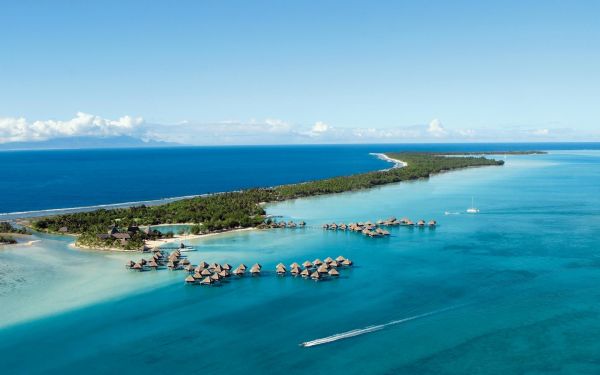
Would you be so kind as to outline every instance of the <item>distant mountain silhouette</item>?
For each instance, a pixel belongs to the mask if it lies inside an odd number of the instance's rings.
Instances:
[[[67,137],[51,139],[42,141],[13,142],[0,144],[0,150],[31,150],[54,149],[73,149],[96,148],[121,148],[166,147],[182,146],[182,144],[168,142],[152,141],[144,141],[138,138],[126,136],[104,137],[99,137],[84,136],[80,137]]]

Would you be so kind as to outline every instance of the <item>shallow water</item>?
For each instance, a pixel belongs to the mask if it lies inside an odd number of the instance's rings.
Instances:
[[[12,323],[0,329],[0,353],[0,366],[11,373],[80,372],[100,373],[185,371],[206,370],[307,373],[455,374],[540,373],[600,373],[599,312],[600,256],[597,235],[600,230],[600,152],[576,151],[534,156],[508,157],[505,167],[477,168],[442,174],[427,180],[391,185],[366,191],[290,201],[268,206],[268,213],[308,221],[308,229],[241,232],[194,241],[201,251],[186,254],[195,264],[200,260],[251,264],[258,260],[269,271],[280,261],[287,263],[343,254],[357,265],[342,272],[340,279],[322,282],[266,274],[258,278],[247,277],[213,288],[183,285],[183,273],[165,271],[136,273],[123,270],[122,263],[129,255],[76,252],[67,248],[68,239],[52,237],[35,246],[0,251],[0,263],[4,268],[1,289],[0,321]],[[323,222],[375,220],[393,215],[438,220],[437,229],[393,228],[390,238],[370,239],[354,233],[321,231]],[[298,344],[363,329],[358,334],[305,349]],[[481,212],[477,215],[463,214],[473,198]]]

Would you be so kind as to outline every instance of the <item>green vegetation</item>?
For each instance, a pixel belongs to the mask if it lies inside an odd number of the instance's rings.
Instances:
[[[0,244],[15,244],[18,242],[12,237],[8,236],[0,235]]]
[[[433,174],[454,169],[478,166],[503,165],[503,161],[498,161],[481,157],[449,157],[427,153],[387,153],[390,158],[398,159],[408,163],[407,167],[332,178],[271,188],[259,188],[187,199],[156,206],[143,206],[108,210],[102,209],[90,212],[84,212],[41,218],[33,222],[33,227],[38,230],[52,232],[65,232],[79,235],[78,244],[101,247],[116,247],[130,249],[140,248],[149,235],[139,232],[131,233],[131,240],[124,241],[113,238],[100,238],[99,235],[107,233],[107,228],[114,226],[120,228],[119,232],[125,232],[129,226],[186,223],[198,223],[190,228],[192,233],[205,233],[236,228],[257,226],[263,223],[265,212],[260,203],[279,201],[303,197],[336,193],[365,189],[381,185],[428,177]]]
[[[17,228],[13,226],[10,222],[0,222],[0,233],[4,233],[25,234],[31,234],[24,228]]]
[[[445,155],[533,155],[548,154],[544,151],[537,151],[529,150],[527,151],[487,151],[465,152],[449,152],[443,154]]]

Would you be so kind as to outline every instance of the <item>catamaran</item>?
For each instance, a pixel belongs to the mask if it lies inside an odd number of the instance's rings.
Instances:
[[[468,213],[474,214],[479,213],[479,209],[474,206],[474,198],[472,198],[472,202],[471,207],[466,210],[467,214]]]

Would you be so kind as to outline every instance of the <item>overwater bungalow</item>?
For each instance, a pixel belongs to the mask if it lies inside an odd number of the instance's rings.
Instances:
[[[205,278],[201,281],[202,286],[203,285],[210,285],[214,283],[214,279],[213,281],[210,277],[207,277]]]
[[[125,264],[126,269],[127,268],[132,268],[135,264],[135,262],[131,260],[129,261]]]
[[[333,259],[330,257],[328,257],[324,259],[324,262],[327,264],[331,264],[329,263],[333,262]]]
[[[321,278],[321,274],[318,272],[314,272],[309,276],[314,280],[320,280]]]
[[[192,275],[188,275],[185,279],[185,282],[189,284],[195,283],[196,281],[196,280]]]
[[[302,266],[305,268],[312,268],[313,266],[313,264],[309,261],[308,260],[304,262],[303,261]]]
[[[233,274],[236,276],[243,276],[245,272],[245,269],[242,269],[239,267],[237,268],[233,271]]]
[[[241,263],[238,267],[238,269],[243,269],[241,270],[246,271],[247,267],[245,264]]]
[[[142,258],[142,260],[141,258],[139,263],[142,265],[144,265],[148,262],[146,260]]]
[[[434,220],[430,220],[428,223],[429,226],[432,227],[436,226],[437,224],[438,223]]]
[[[276,269],[276,273],[279,275],[285,275],[286,271],[285,267],[279,266],[277,266]]]
[[[345,230],[347,229],[347,225],[345,224],[340,224],[339,227],[340,230]]]
[[[195,272],[198,273],[202,272],[205,269],[199,266],[196,266],[194,269]]]
[[[136,270],[141,271],[143,270],[143,266],[139,263],[135,263],[132,267],[132,269]]]
[[[296,263],[298,262],[293,262],[290,266],[290,268],[300,268],[300,264]]]
[[[305,269],[301,271],[300,275],[303,277],[309,277],[310,273],[308,269]]]
[[[174,262],[173,261],[169,261],[167,264],[167,267],[170,269],[174,269],[176,266]]]
[[[294,221],[289,221],[291,222],[288,222],[287,226],[290,228],[295,228],[297,227],[296,223],[292,222]]]
[[[198,280],[203,278],[203,276],[199,273],[195,272],[197,273],[195,273],[191,276],[195,279],[199,279]]]
[[[183,259],[181,262],[181,264],[185,266],[185,265],[189,265],[191,264],[189,260],[187,259]]]
[[[280,263],[277,264],[276,267],[281,267],[286,268],[284,264],[280,262]]]
[[[222,269],[221,265],[217,264],[211,269],[215,272],[219,272],[223,271],[223,267]]]
[[[194,266],[190,264],[189,264],[185,266],[184,269],[185,271],[189,272],[193,272],[194,270]]]
[[[258,265],[254,265],[250,270],[250,272],[253,276],[257,276],[260,275],[261,270],[262,269],[256,266]]]
[[[221,265],[222,269],[225,270],[229,271],[233,268],[232,267],[230,264],[226,263],[225,263]]]
[[[399,221],[404,224],[410,221],[410,219],[406,217],[404,217]]]
[[[343,266],[352,266],[353,262],[349,259],[345,259],[342,263]]]
[[[338,269],[333,268],[328,272],[329,276],[336,277],[337,277],[341,274],[338,273],[340,272],[336,270]]]
[[[322,227],[324,229],[328,229],[329,228],[329,224],[323,224]]]
[[[417,222],[417,226],[423,227],[424,225],[425,227],[425,220],[422,219]]]
[[[149,263],[148,261],[148,266],[153,269],[156,270],[158,267],[158,265],[156,261],[152,260]]]
[[[258,263],[255,263],[252,267],[252,268],[256,268],[260,270],[262,269],[262,265]]]
[[[323,274],[327,274],[329,270],[327,266],[323,265],[321,266],[317,269],[317,272]]]
[[[230,274],[228,270],[223,270],[219,272],[218,275],[224,278],[229,277],[230,275]]]
[[[410,221],[412,220],[408,220],[403,224],[409,226],[414,226],[414,222]]]
[[[210,276],[210,277],[212,280],[217,281],[221,280],[223,278],[217,273],[215,273]]]
[[[318,258],[313,261],[313,265],[317,267],[323,264],[323,262]]]
[[[290,273],[293,275],[297,275],[301,273],[300,268],[296,267],[292,267]]]
[[[336,223],[333,223],[329,225],[329,229],[332,230],[337,230],[338,227]]]
[[[204,269],[199,273],[203,276],[210,276],[211,274],[211,273],[208,269]]]
[[[344,256],[340,255],[341,256],[338,256],[335,260],[340,263],[344,261],[346,258]]]
[[[337,261],[333,260],[330,264],[329,262],[329,266],[332,267],[338,267],[339,265],[339,263]]]
[[[204,261],[203,261],[199,263],[198,266],[199,267],[203,268],[204,269],[209,268],[209,264]]]

